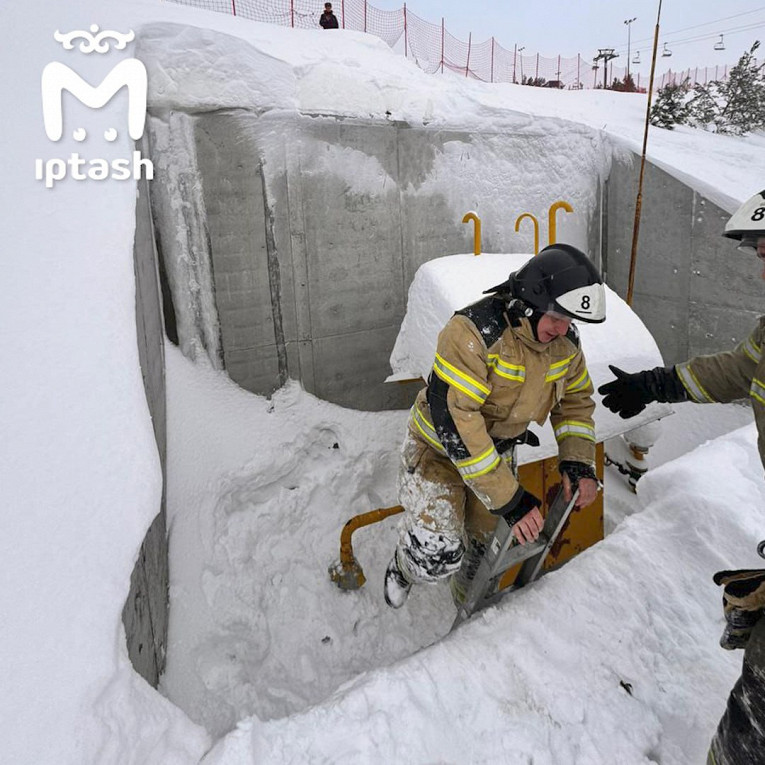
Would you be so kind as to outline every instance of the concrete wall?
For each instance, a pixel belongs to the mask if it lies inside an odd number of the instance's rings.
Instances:
[[[605,272],[608,284],[626,296],[639,159],[621,153],[611,159],[611,148],[595,130],[550,123],[501,134],[436,129],[393,122],[240,109],[194,114],[154,114],[149,122],[157,167],[168,168],[153,181],[152,196],[166,268],[169,258],[199,264],[188,286],[175,276],[174,299],[183,303],[189,290],[211,293],[186,312],[191,315],[215,314],[200,328],[198,345],[243,388],[266,396],[292,377],[317,397],[354,408],[374,410],[409,406],[418,385],[383,384],[389,372],[388,360],[405,311],[408,288],[419,265],[441,255],[472,251],[472,227],[461,224],[463,214],[473,208],[483,219],[483,251],[533,252],[532,228],[513,226],[520,212],[532,211],[541,221],[540,246],[547,244],[547,208],[560,198],[571,202],[576,214],[559,218],[558,238],[586,249]],[[756,261],[740,257],[731,243],[719,236],[728,214],[655,166],[646,165],[634,307],[656,339],[667,363],[729,347],[747,333],[759,311],[760,291]],[[177,220],[167,217],[178,208],[184,212]],[[174,181],[170,168],[180,168]]]
[[[204,220],[204,237],[191,245],[190,263],[209,246],[212,265],[212,290],[221,327],[223,365],[232,379],[248,390],[268,395],[291,376],[320,398],[354,408],[374,410],[409,406],[418,386],[382,383],[390,372],[388,360],[405,312],[408,287],[419,265],[441,255],[473,251],[473,228],[461,223],[465,211],[476,210],[483,219],[483,251],[533,251],[532,227],[513,228],[518,214],[529,211],[541,218],[540,246],[547,244],[547,209],[561,198],[573,204],[575,214],[558,218],[558,239],[595,251],[600,239],[600,182],[605,156],[595,131],[570,132],[570,126],[526,128],[504,134],[440,130],[394,122],[237,110],[223,110],[185,117],[185,129],[172,114],[153,115],[149,121],[156,166],[194,168],[198,179],[193,194],[161,172],[153,183],[152,199],[167,198],[155,207],[163,255],[173,249],[179,258],[178,243],[188,236],[187,215],[174,221],[169,216],[181,197],[185,206],[199,209],[191,218]],[[542,157],[533,182],[517,183],[537,157]],[[193,137],[181,150],[178,136],[186,129]],[[571,151],[561,153],[561,136]]]
[[[738,252],[733,242],[720,236],[730,215],[662,170],[648,163],[645,174],[633,302],[633,307],[656,339],[666,364],[677,363],[697,354],[712,353],[729,348],[749,334],[762,308],[762,291],[759,262]],[[604,263],[607,283],[625,298],[627,290],[637,187],[640,160],[636,155],[633,161],[623,159],[614,162],[607,184],[607,227]]]
[[[145,390],[153,425],[163,473],[163,493],[158,513],[145,538],[131,578],[131,588],[122,615],[126,632],[128,652],[133,666],[150,684],[156,687],[161,673],[164,669],[168,622],[168,554],[164,487],[166,483],[166,449],[167,445],[163,332],[157,263],[147,184],[143,181],[139,186],[136,214],[137,222],[134,249],[136,284],[136,317],[138,349]]]

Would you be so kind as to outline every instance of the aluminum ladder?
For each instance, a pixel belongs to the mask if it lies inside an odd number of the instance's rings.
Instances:
[[[571,500],[566,502],[562,485],[547,513],[542,531],[536,541],[522,545],[517,542],[504,518],[500,517],[493,536],[480,563],[463,603],[459,608],[451,631],[477,611],[495,603],[506,594],[522,587],[538,578],[546,558],[564,526],[575,504],[579,494],[578,488],[573,494]],[[497,589],[504,572],[522,562],[521,568],[513,584],[502,590]]]

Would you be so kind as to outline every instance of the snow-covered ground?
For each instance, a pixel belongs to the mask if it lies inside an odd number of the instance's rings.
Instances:
[[[363,34],[289,30],[150,0],[37,2],[4,6],[1,144],[3,150],[0,356],[3,360],[0,479],[3,501],[0,608],[0,748],[3,762],[29,764],[198,763],[218,735],[237,725],[204,760],[209,763],[372,762],[694,763],[701,760],[741,660],[717,648],[721,598],[710,577],[719,568],[757,565],[753,544],[762,536],[763,484],[752,425],[691,452],[691,447],[748,419],[742,407],[682,410],[665,424],[662,465],[643,479],[635,504],[623,493],[609,538],[562,569],[439,641],[451,622],[450,601],[441,588],[418,591],[400,613],[386,610],[378,586],[393,540],[393,520],[359,534],[354,546],[370,581],[358,594],[340,593],[327,578],[341,524],[351,513],[394,503],[395,454],[405,414],[349,412],[312,399],[292,383],[268,401],[239,391],[223,376],[168,349],[173,632],[165,698],[137,677],[127,658],[120,616],[140,543],[160,502],[161,480],[136,352],[132,248],[135,196],[132,182],[66,179],[51,189],[35,178],[35,159],[99,153],[109,160],[133,151],[125,129],[108,145],[98,136],[127,119],[124,99],[85,114],[91,139],[81,145],[67,132],[57,144],[46,139],[40,105],[40,75],[49,61],[81,62],[81,76],[99,81],[105,69],[56,43],[53,32],[99,27],[156,36],[159,23],[189,24],[182,66],[154,74],[149,86],[153,105],[171,104],[175,93],[211,109],[267,92],[265,107],[357,115],[393,113],[400,119],[492,131],[519,124],[585,123],[613,142],[635,148],[642,141],[643,97],[603,92],[563,92],[429,76]],[[650,134],[649,153],[654,161],[730,210],[764,185],[763,136],[742,139],[680,129]],[[259,71],[260,80],[231,77],[232,91],[219,89],[220,72]],[[135,44],[109,54],[109,66],[136,49]]]

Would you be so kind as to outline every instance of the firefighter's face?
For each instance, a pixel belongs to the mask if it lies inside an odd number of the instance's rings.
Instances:
[[[562,315],[552,312],[546,312],[540,319],[537,326],[537,335],[539,342],[548,343],[560,336],[564,336],[569,329],[571,323],[571,319]]]
[[[761,278],[765,281],[765,237],[759,237],[756,242],[756,252],[757,256],[760,260],[761,266],[762,267]]]

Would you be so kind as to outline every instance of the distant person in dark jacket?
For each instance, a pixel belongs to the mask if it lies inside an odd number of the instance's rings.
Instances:
[[[319,24],[324,29],[337,29],[339,26],[337,17],[334,15],[331,2],[324,3],[324,12],[321,14]]]

